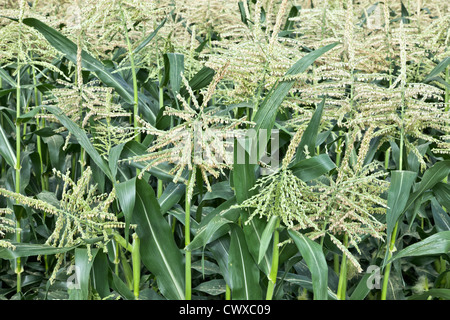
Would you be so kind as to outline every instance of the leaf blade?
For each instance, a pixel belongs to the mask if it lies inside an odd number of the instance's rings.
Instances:
[[[320,245],[306,237],[300,233],[293,230],[289,230],[288,232],[291,237],[294,241],[307,264],[311,273],[312,277],[313,284],[314,300],[327,300],[328,296],[328,269],[324,254]]]
[[[153,189],[143,180],[137,179],[136,184],[136,200],[135,207],[132,218],[132,222],[138,225],[136,230],[141,242],[141,255],[142,261],[149,271],[155,274],[160,289],[162,293],[167,299],[180,300],[184,300],[184,277],[183,258],[173,238],[170,226],[160,213],[160,208],[155,196]]]
[[[262,296],[262,291],[259,284],[259,271],[257,266],[252,258],[248,249],[242,229],[236,225],[232,225],[231,239],[229,251],[229,269],[232,286],[231,287],[233,300],[259,300]]]

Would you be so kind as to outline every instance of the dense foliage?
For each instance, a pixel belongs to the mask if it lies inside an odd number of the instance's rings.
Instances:
[[[450,4],[445,1],[261,0],[236,1],[204,0],[77,0],[19,1],[0,0],[0,299],[70,299],[271,300],[357,300],[450,299],[450,157]]]

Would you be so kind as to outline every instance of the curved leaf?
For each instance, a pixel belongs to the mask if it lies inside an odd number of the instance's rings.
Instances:
[[[259,253],[257,262],[259,263],[261,262],[269,247],[272,236],[275,229],[278,218],[277,216],[272,216],[269,220],[262,234],[261,239],[259,250]]]
[[[300,142],[297,148],[294,164],[306,158],[306,155],[304,151],[305,147],[307,147],[310,154],[313,155],[315,154],[315,150],[316,142],[320,127],[320,124],[325,103],[325,98],[323,98],[321,103],[317,107],[308,125],[303,134]]]
[[[404,211],[408,199],[407,195],[409,195],[412,186],[415,180],[417,173],[409,171],[393,171],[391,174],[391,180],[390,187],[388,193],[387,205],[388,207],[386,214],[387,229],[387,233],[388,243],[395,225],[400,217]]]
[[[442,231],[431,236],[421,241],[411,245],[405,248],[396,254],[391,260],[391,262],[405,257],[422,256],[428,255],[447,254],[450,252],[450,231]]]
[[[16,159],[15,150],[13,149],[6,136],[6,134],[1,125],[0,126],[0,155],[4,158],[8,165],[9,165],[14,168],[16,164]]]
[[[228,224],[235,222],[238,218],[240,214],[241,209],[237,208],[229,208],[237,202],[234,197],[219,206],[215,209],[202,220],[197,230],[194,238],[191,242],[185,249],[191,251],[203,247],[203,248],[209,243],[217,239],[227,233],[229,230]]]
[[[72,300],[88,300],[89,292],[90,273],[93,265],[95,256],[98,252],[98,249],[91,249],[92,258],[90,260],[87,249],[83,248],[75,248],[75,279],[77,284],[80,288],[71,289],[69,297]]]
[[[310,158],[302,160],[298,162],[293,166],[291,168],[291,172],[299,178],[305,182],[307,182],[317,178],[330,171],[336,167],[335,163],[331,159],[328,154],[321,154]]]
[[[288,232],[292,239],[293,239],[305,261],[308,266],[312,276],[313,286],[314,300],[327,300],[328,296],[327,289],[328,291],[328,268],[322,248],[319,244],[311,240],[300,233],[293,230],[289,230]]]
[[[450,57],[447,57],[441,61],[428,75],[425,79],[424,82],[428,82],[433,80],[433,78],[437,76],[447,68],[450,64]]]
[[[136,178],[134,178],[124,182],[115,184],[116,193],[117,199],[118,199],[125,218],[125,238],[128,242],[129,228],[132,217],[134,209],[136,197]]]
[[[437,163],[425,171],[421,181],[415,189],[414,193],[411,194],[409,198],[406,206],[404,210],[405,211],[426,191],[432,188],[450,174],[450,160],[445,160]]]
[[[262,298],[262,291],[259,282],[259,270],[248,249],[244,234],[240,228],[236,225],[232,225],[231,230],[231,239],[229,251],[229,259],[228,264],[231,281],[232,299],[235,300],[258,300]]]
[[[0,259],[15,259],[19,257],[23,257],[45,255],[50,255],[59,253],[63,253],[67,252],[76,248],[77,246],[58,248],[51,246],[40,244],[21,243],[11,242],[15,246],[14,250],[7,248],[0,248]]]
[[[184,290],[185,286],[184,281],[184,276],[183,257],[174,240],[170,226],[161,214],[159,205],[152,188],[143,180],[137,179],[136,184],[136,200],[132,219],[132,223],[137,225],[136,232],[139,237],[141,242],[140,251],[143,263],[156,277],[159,289],[166,298],[172,300],[185,300]]]

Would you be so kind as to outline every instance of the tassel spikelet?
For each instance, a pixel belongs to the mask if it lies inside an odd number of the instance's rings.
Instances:
[[[253,124],[244,118],[238,119],[216,114],[220,110],[216,108],[208,108],[208,104],[218,84],[224,75],[227,64],[215,76],[208,88],[203,93],[203,101],[200,105],[186,78],[182,75],[183,81],[190,95],[193,105],[189,104],[181,95],[176,96],[181,103],[182,109],[165,108],[164,115],[173,116],[182,120],[180,124],[167,131],[162,131],[155,128],[141,119],[142,130],[149,134],[154,134],[156,138],[155,142],[148,148],[146,154],[130,158],[122,161],[135,162],[143,162],[144,166],[139,176],[140,179],[146,171],[162,163],[166,162],[174,165],[170,173],[174,175],[174,183],[179,180],[185,169],[190,170],[195,166],[200,170],[208,190],[211,190],[208,175],[218,178],[225,170],[232,168],[234,139],[242,137],[246,132],[238,126],[245,124],[249,125]]]
[[[299,131],[294,136],[290,144],[281,169],[276,173],[259,178],[252,190],[258,190],[256,194],[235,207],[251,210],[250,218],[244,223],[249,223],[255,216],[269,220],[273,216],[279,217],[287,229],[304,230],[311,239],[315,239],[329,235],[334,243],[341,249],[358,271],[363,272],[356,258],[344,245],[339,239],[345,232],[348,236],[349,244],[360,253],[358,245],[362,240],[363,236],[369,235],[377,239],[383,240],[385,225],[376,217],[385,213],[388,205],[382,195],[389,189],[389,183],[385,180],[386,174],[379,168],[380,164],[374,163],[364,166],[359,162],[352,166],[350,162],[350,157],[344,157],[342,165],[338,169],[337,176],[326,176],[322,179],[305,182],[296,176],[288,167],[292,154],[299,142],[303,132]],[[367,152],[367,145],[372,132],[368,130],[358,154],[357,159],[364,159]],[[353,134],[350,140],[351,146],[355,142],[357,135]]]
[[[0,247],[10,249],[14,251],[15,247],[10,241],[6,239],[2,239],[5,235],[7,233],[15,233],[16,231],[15,225],[15,221],[8,217],[13,215],[13,211],[10,209],[4,208],[0,208]]]
[[[77,182],[72,181],[68,173],[64,174],[54,169],[54,174],[62,180],[63,184],[62,196],[57,205],[41,200],[0,188],[0,195],[12,199],[18,203],[56,217],[55,226],[53,231],[44,244],[59,248],[72,247],[84,243],[86,245],[90,259],[92,258],[91,249],[93,246],[107,250],[106,244],[111,240],[108,235],[115,229],[121,229],[125,227],[125,223],[118,221],[116,215],[108,211],[115,198],[115,191],[114,189],[108,194],[97,195],[97,186],[91,184],[92,174],[90,167],[87,167]],[[60,253],[55,255],[57,259],[57,265],[53,271],[50,281],[54,281],[58,270],[64,261],[65,253]],[[1,222],[9,221],[2,218]],[[12,231],[10,228],[6,231]],[[94,241],[93,245],[90,241]]]

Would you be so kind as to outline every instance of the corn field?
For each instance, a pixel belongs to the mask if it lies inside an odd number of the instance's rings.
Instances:
[[[0,0],[0,300],[450,300],[450,183],[450,2],[439,0],[146,0]]]

